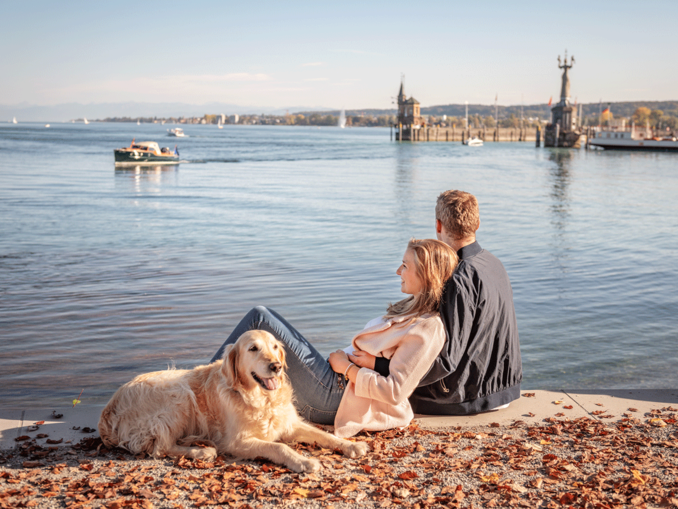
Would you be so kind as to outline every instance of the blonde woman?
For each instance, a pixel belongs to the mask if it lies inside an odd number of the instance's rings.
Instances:
[[[285,345],[288,365],[287,374],[293,386],[298,410],[301,416],[312,422],[335,425],[335,435],[349,438],[364,429],[375,431],[407,425],[414,416],[408,399],[441,350],[446,340],[446,333],[438,312],[444,284],[452,275],[458,261],[455,251],[443,242],[431,239],[419,240],[412,239],[408,244],[402,263],[396,272],[401,277],[401,291],[409,297],[388,306],[386,314],[371,321],[353,339],[347,351],[338,350],[330,355],[329,362],[297,331],[277,313],[262,306],[256,307],[247,314],[215,355],[211,362],[221,358],[226,345],[235,342],[240,335],[249,330],[259,329],[269,331]],[[384,360],[389,366],[383,371]]]

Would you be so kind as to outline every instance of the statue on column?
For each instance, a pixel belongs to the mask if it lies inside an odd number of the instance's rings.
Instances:
[[[561,92],[561,103],[565,105],[569,104],[570,94],[570,83],[568,74],[568,70],[572,67],[575,62],[574,56],[571,57],[570,61],[570,65],[568,65],[567,56],[567,50],[565,50],[564,62],[561,64],[560,56],[558,56],[558,67],[563,70]]]
[[[563,69],[560,101],[551,109],[551,122],[545,126],[544,137],[544,147],[580,148],[582,130],[580,123],[577,118],[577,113],[576,106],[570,105],[570,82],[568,72],[572,67],[575,62],[574,57],[570,57],[569,63],[566,49],[563,62],[558,55],[558,68]]]

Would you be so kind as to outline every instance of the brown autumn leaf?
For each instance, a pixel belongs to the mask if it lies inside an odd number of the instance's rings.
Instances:
[[[403,480],[408,480],[413,479],[419,477],[416,472],[412,471],[407,471],[398,475],[398,479],[399,478]]]
[[[636,412],[639,410],[635,408],[628,408],[628,411],[632,412]]]
[[[573,406],[571,405],[564,405],[563,408],[566,409],[573,409]]]
[[[535,397],[536,395],[536,393],[523,393],[522,396],[525,397]]]
[[[563,401],[561,400],[556,400],[552,402],[555,405],[559,405],[563,403]]]

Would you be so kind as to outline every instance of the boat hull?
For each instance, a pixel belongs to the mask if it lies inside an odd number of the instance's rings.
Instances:
[[[678,141],[643,140],[645,141],[629,140],[630,141],[623,140],[591,139],[588,144],[593,147],[599,147],[608,150],[622,150],[645,151],[663,151],[678,152]]]
[[[120,166],[129,165],[127,166],[140,165],[152,165],[175,164],[179,163],[179,157],[175,155],[160,156],[150,153],[136,150],[120,149],[114,149],[115,166]]]

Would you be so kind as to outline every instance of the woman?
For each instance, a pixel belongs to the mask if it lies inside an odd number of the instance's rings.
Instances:
[[[433,239],[413,240],[409,242],[401,265],[396,272],[401,278],[401,291],[410,296],[388,307],[385,315],[369,322],[365,328],[353,338],[350,356],[341,350],[331,353],[328,363],[306,339],[278,314],[264,307],[259,306],[250,311],[235,329],[213,358],[212,362],[222,357],[225,346],[236,341],[247,330],[258,329],[269,331],[286,346],[288,368],[287,373],[293,386],[299,415],[312,422],[335,425],[335,435],[342,437],[353,436],[362,429],[376,431],[407,425],[414,415],[407,400],[442,348],[446,339],[444,326],[438,314],[438,308],[445,281],[452,275],[458,261],[455,251],[446,244]],[[375,370],[378,358],[390,359],[389,373],[380,374]]]

